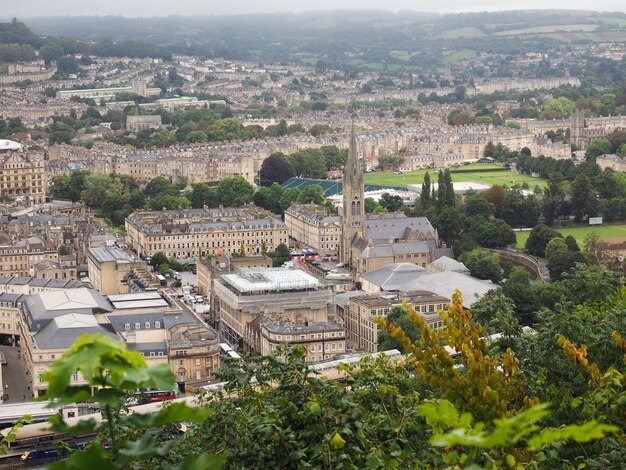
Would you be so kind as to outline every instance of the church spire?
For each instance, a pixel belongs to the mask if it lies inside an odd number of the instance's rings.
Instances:
[[[355,268],[351,253],[352,242],[356,237],[365,237],[365,221],[364,184],[360,161],[358,155],[357,142],[354,125],[354,120],[352,120],[348,158],[344,167],[343,178],[343,206],[342,229],[342,238],[340,248],[340,261]]]

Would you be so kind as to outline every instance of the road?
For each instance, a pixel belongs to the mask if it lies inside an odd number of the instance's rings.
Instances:
[[[186,271],[184,272],[180,272],[181,277],[182,277],[181,283],[184,287],[186,285],[197,286],[197,275],[192,273],[193,272]]]
[[[20,348],[8,346],[0,346],[0,350],[5,352],[7,360],[7,365],[2,367],[2,392],[8,396],[7,400],[2,401],[3,404],[20,403],[26,401],[31,401],[32,399],[28,378],[23,367],[22,361],[18,356]]]

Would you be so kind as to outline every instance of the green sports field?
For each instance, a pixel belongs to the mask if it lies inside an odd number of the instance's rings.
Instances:
[[[573,236],[576,240],[581,248],[583,247],[583,240],[590,232],[596,232],[601,240],[614,243],[621,242],[626,240],[626,224],[620,225],[612,225],[586,226],[557,229],[565,237],[569,235]],[[525,247],[525,243],[530,234],[530,231],[525,231],[523,232],[516,232],[516,244],[517,248],[522,249]]]
[[[497,184],[511,186],[515,184],[523,184],[525,181],[531,189],[536,185],[542,187],[546,185],[545,179],[543,179],[517,173],[501,165],[495,164],[473,163],[475,164],[465,165],[455,169],[451,169],[452,177],[452,182],[474,182],[489,185],[493,185]],[[410,184],[421,184],[426,170],[417,170],[398,175],[393,172],[383,172],[369,173],[365,175],[365,182],[369,184],[376,184],[389,186],[404,187]],[[437,170],[429,170],[431,182],[436,182],[437,176]]]

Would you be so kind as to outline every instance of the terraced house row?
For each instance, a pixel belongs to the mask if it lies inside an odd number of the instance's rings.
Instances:
[[[158,252],[163,252],[166,256],[181,259],[212,255],[229,255],[241,252],[242,245],[246,254],[260,254],[264,251],[272,251],[281,243],[288,244],[288,233],[286,225],[271,212],[252,206],[240,208],[197,209],[158,211],[136,211],[126,219],[127,244],[140,256],[151,256]]]

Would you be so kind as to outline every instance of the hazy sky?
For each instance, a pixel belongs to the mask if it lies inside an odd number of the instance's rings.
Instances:
[[[601,11],[626,11],[626,0],[527,0],[523,2],[508,0],[479,0],[475,3],[464,0],[441,0],[435,1],[413,0],[318,0],[311,1],[297,0],[136,0],[102,0],[98,1],[80,0],[0,0],[2,16],[23,18],[35,16],[97,15],[150,16],[230,14],[268,12],[288,12],[310,10],[317,10],[371,8],[400,10],[407,9],[422,11],[444,12],[494,11],[514,9],[583,9]]]

